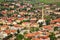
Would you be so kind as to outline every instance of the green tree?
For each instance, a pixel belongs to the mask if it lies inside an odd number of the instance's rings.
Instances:
[[[16,37],[17,40],[21,40],[25,37],[21,34],[18,34]]]
[[[31,40],[31,38],[24,38],[24,40]]]
[[[53,33],[51,33],[50,37],[49,35],[50,39],[51,40],[56,40],[55,34]]]
[[[54,31],[57,31],[58,29],[58,27],[54,27]]]
[[[48,20],[45,20],[47,26],[48,25],[50,24],[50,19],[46,19]]]

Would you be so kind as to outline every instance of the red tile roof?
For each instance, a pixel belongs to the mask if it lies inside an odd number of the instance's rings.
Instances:
[[[60,18],[57,19],[53,20],[52,19],[51,23],[60,22]]]
[[[52,29],[51,25],[46,25],[48,26],[43,26],[43,28],[51,30]]]

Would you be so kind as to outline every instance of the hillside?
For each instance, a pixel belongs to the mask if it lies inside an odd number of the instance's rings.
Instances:
[[[22,1],[28,1],[35,2],[39,2],[50,3],[56,2],[60,2],[60,0],[19,0]],[[0,2],[6,1],[4,0],[0,0]],[[13,1],[14,0],[12,0],[12,1]]]
[[[47,4],[52,4],[50,3],[54,4],[58,4],[56,5],[60,6],[60,0],[41,0],[39,1]]]
[[[19,0],[21,3],[22,1],[24,2],[28,1],[26,2],[31,3],[33,4],[42,2],[48,4],[52,3],[55,4],[60,5],[60,0]],[[4,0],[0,0],[0,2],[4,2]],[[13,1],[14,0],[12,0],[12,1]]]
[[[49,3],[51,3],[60,2],[60,0],[40,0],[40,2]]]

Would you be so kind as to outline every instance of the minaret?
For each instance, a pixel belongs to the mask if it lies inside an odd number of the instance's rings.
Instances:
[[[37,23],[45,22],[44,17],[44,9],[42,5],[42,18],[37,21]]]
[[[44,20],[44,8],[42,6],[42,20]]]

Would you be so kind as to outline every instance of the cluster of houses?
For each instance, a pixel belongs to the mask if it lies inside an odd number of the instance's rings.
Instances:
[[[16,31],[18,30],[21,32],[19,33],[25,36],[27,38],[31,38],[31,40],[50,40],[50,37],[49,37],[51,34],[52,31],[54,33],[56,38],[58,39],[56,40],[60,40],[58,37],[59,35],[60,37],[60,18],[57,18],[53,20],[51,20],[49,25],[46,24],[46,19],[45,17],[42,21],[41,16],[46,15],[50,14],[49,15],[52,13],[53,15],[53,13],[57,15],[57,16],[60,15],[60,10],[59,12],[60,9],[57,7],[55,6],[57,5],[51,5],[53,6],[47,5],[45,3],[44,7],[45,5],[45,12],[44,10],[45,14],[42,14],[42,9],[38,8],[34,8],[33,9],[34,5],[27,3],[1,3],[0,6],[1,7],[0,12],[0,36],[1,40],[15,40],[16,37],[15,36],[9,39],[3,39],[5,38],[11,34],[13,35],[18,32]],[[38,31],[30,32],[31,30],[31,28],[38,28],[39,30]],[[54,31],[55,26],[56,27],[58,27],[58,30]],[[55,10],[51,9],[52,6],[56,8],[54,9]],[[24,35],[24,34],[25,31],[26,33],[26,31],[28,32]],[[23,38],[22,40],[24,40]],[[40,26],[41,25],[43,26]],[[28,29],[25,29],[26,28]],[[18,39],[17,38],[17,40],[18,40]]]

